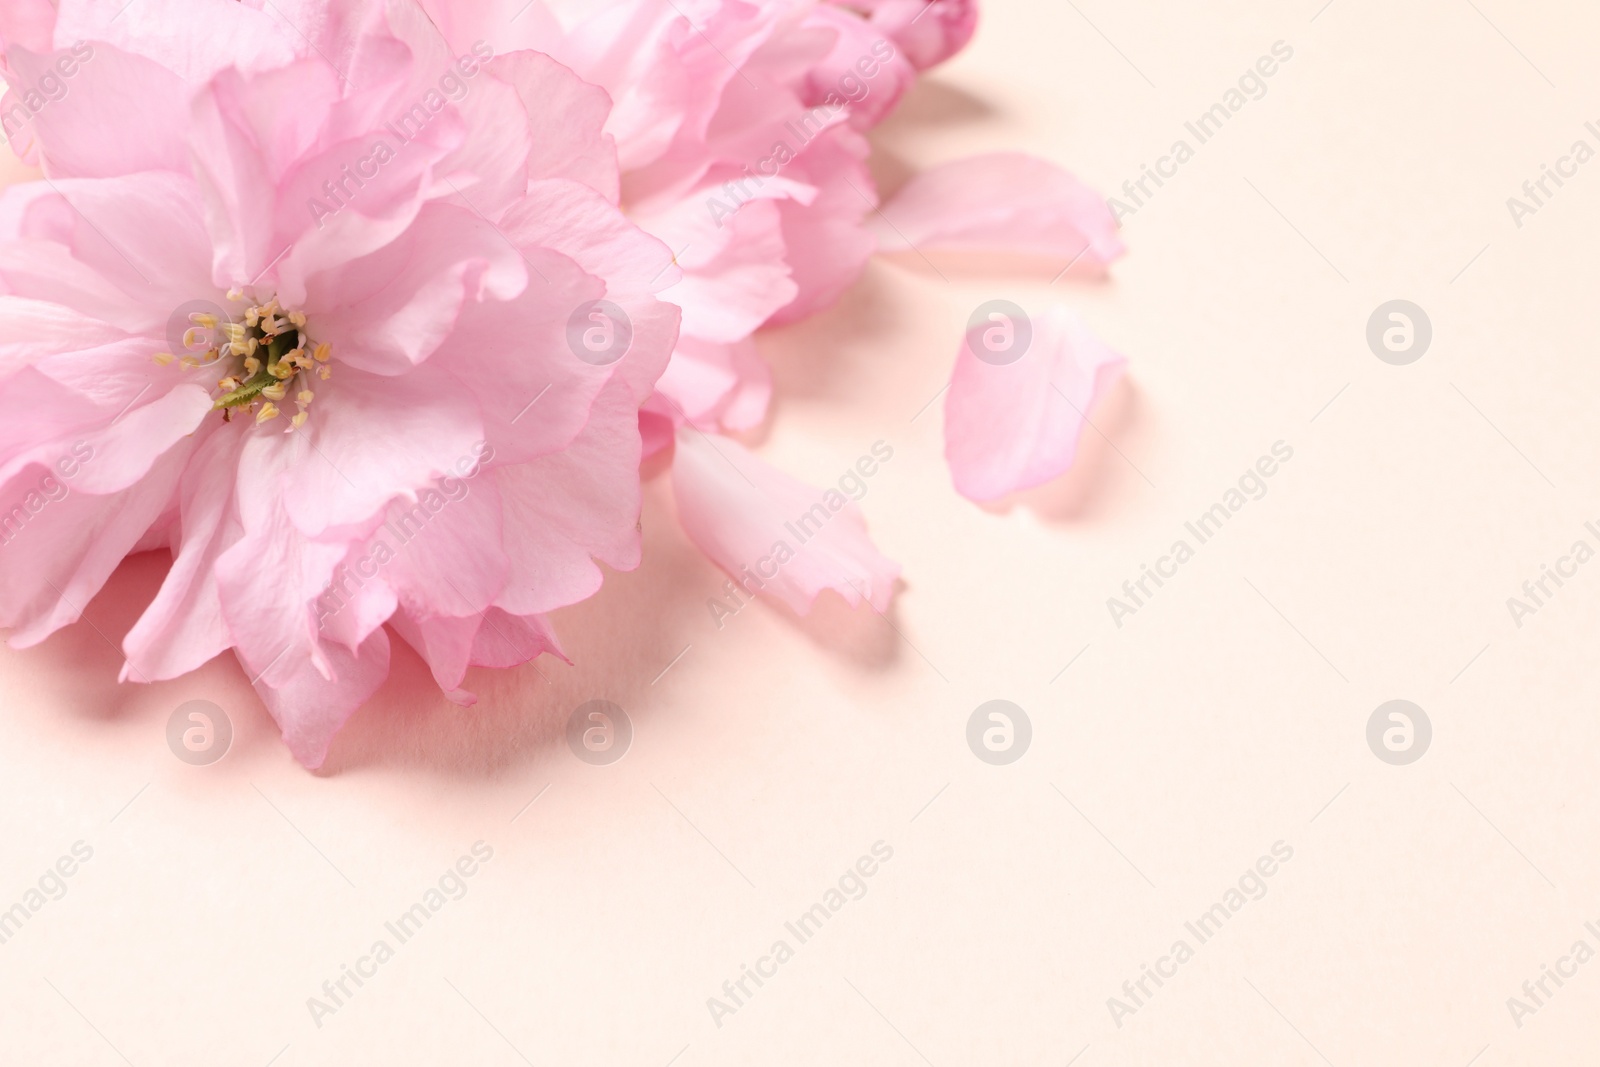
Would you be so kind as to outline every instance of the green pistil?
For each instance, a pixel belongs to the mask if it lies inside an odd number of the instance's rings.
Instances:
[[[293,349],[294,332],[280,334],[269,339],[256,327],[251,327],[249,332],[259,343],[258,354],[265,354],[262,369],[235,389],[214,400],[213,410],[246,407],[255,402],[262,391],[280,380],[273,372],[277,367],[281,358]]]

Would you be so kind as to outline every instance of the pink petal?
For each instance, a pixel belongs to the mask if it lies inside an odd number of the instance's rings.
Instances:
[[[282,732],[283,739],[295,758],[310,770],[322,766],[334,736],[354,712],[377,690],[389,673],[390,646],[387,632],[379,627],[354,654],[338,645],[328,646],[324,654],[326,673],[308,658],[286,656],[272,670],[271,681],[258,677],[254,687]],[[252,674],[254,663],[240,654],[241,665]]]
[[[59,479],[49,469],[11,479],[0,491],[0,516],[4,517],[3,541],[0,545],[0,624],[15,628],[8,641],[15,648],[30,647],[79,618],[84,607],[153,522],[161,516],[183,470],[191,445],[185,440],[171,450],[146,457],[144,477],[127,488],[101,496],[77,489],[74,479]],[[83,471],[93,469],[96,456],[85,462]]]
[[[985,501],[1053,479],[1071,467],[1087,415],[1123,372],[1125,360],[1092,335],[1074,314],[1058,305],[1030,322],[1011,322],[1009,328],[1001,319],[972,328],[959,353],[945,405],[945,452],[957,491],[972,500]],[[1024,351],[1010,362],[1004,362],[1020,345],[1026,329],[1033,334]],[[974,351],[984,351],[993,362],[978,358]]]
[[[301,436],[267,432],[248,435],[242,445],[236,475],[236,508],[241,534],[219,557],[214,569],[224,619],[241,665],[261,690],[297,683],[307,668],[329,681],[336,675],[331,654],[339,646],[321,640],[315,612],[316,599],[328,587],[335,567],[348,552],[343,540],[312,540],[294,525],[280,496],[309,449]]]
[[[35,51],[50,51],[57,14],[52,0],[11,0],[0,8],[0,50],[19,44]]]
[[[916,69],[901,50],[885,38],[884,28],[840,7],[822,3],[807,13],[807,27],[824,27],[836,37],[830,52],[808,69],[804,98],[806,104],[813,107],[841,100],[848,106],[850,125],[861,131],[876,125],[891,112],[916,79]]]
[[[39,442],[31,448],[8,456],[0,467],[0,481],[9,481],[31,464],[49,467],[60,456],[76,449],[89,454],[73,480],[73,488],[88,494],[109,494],[123,491],[146,476],[155,458],[183,443],[185,453],[190,443],[188,439],[211,411],[211,398],[204,388],[191,383],[179,385],[150,401],[130,408],[125,414],[102,425],[86,427],[76,434]]]
[[[864,600],[880,613],[888,608],[900,568],[873,546],[858,508],[838,489],[818,490],[771,467],[734,440],[687,428],[679,430],[671,476],[680,522],[697,547],[750,592],[759,591],[776,598],[798,614],[806,614],[821,591],[832,589],[854,607]]]
[[[396,590],[400,605],[419,617],[475,618],[490,607],[506,584],[512,566],[501,544],[501,501],[494,482],[479,472],[468,478],[447,475],[419,493],[415,505],[399,500],[385,511],[385,522],[368,542],[369,551],[380,538],[394,554],[381,568],[382,579]]]
[[[539,615],[517,616],[493,607],[486,612],[466,618],[414,617],[408,613],[397,614],[390,624],[429,665],[436,682],[451,701],[470,706],[477,697],[461,688],[468,666],[510,667],[532,660],[542,653],[548,652],[565,659],[548,620]]]
[[[559,115],[559,123],[539,122],[526,164],[526,179],[566,178],[586,184],[613,202],[617,201],[619,181],[614,138],[603,132],[612,104],[604,90],[585,81],[567,68],[539,52],[525,51],[497,57],[488,69],[514,88],[525,111],[524,124],[533,125],[531,116]]]
[[[948,250],[997,253],[1045,258],[1064,266],[1077,263],[1099,272],[1124,252],[1113,215],[1105,199],[1064,170],[1044,160],[1021,153],[998,153],[968,158],[939,166],[913,177],[883,208],[883,216],[872,224],[884,252]]]
[[[964,48],[974,33],[978,17],[977,0],[850,0],[845,6],[865,10],[873,27],[889,36],[918,70],[924,70],[944,61]]]
[[[501,495],[504,544],[512,567],[497,605],[516,615],[535,615],[582,600],[599,589],[604,575],[593,560],[598,558],[617,570],[631,570],[640,563],[639,533],[640,492],[638,466],[641,448],[636,405],[623,382],[613,381],[595,401],[583,430],[566,448],[526,463],[498,467],[490,473]]]
[[[13,47],[7,57],[16,72],[18,84],[32,90],[41,83],[62,85],[64,91],[94,98],[93,109],[57,106],[47,98],[29,123],[41,149],[43,170],[51,177],[108,177],[152,170],[186,170],[187,99],[185,86],[179,77],[150,59],[125,52],[104,43],[82,43],[55,53],[37,54]],[[27,99],[14,88],[0,110],[12,116],[16,105]],[[12,131],[12,118],[6,118],[6,131]]]
[[[209,283],[210,248],[194,182],[185,176],[163,170],[105,179],[66,179],[15,186],[0,194],[0,232],[19,238],[0,243],[0,286],[9,292],[87,310],[130,331],[163,338],[170,316],[179,305],[200,298],[220,300],[222,294]]]
[[[751,428],[763,421],[772,393],[771,372],[749,337],[734,344],[720,344],[682,336],[665,373],[657,383],[657,397],[651,406],[662,414],[679,421],[685,417],[699,429],[737,431]]]
[[[785,260],[785,245],[779,206],[771,200],[751,200],[725,218],[715,218],[700,197],[683,200],[670,212],[638,217],[641,227],[679,252],[675,260],[682,271],[682,279],[665,294],[683,309],[682,332],[710,342],[732,343],[748,337],[779,309],[792,302],[798,291]]]
[[[59,15],[54,38],[62,48],[76,40],[103,41],[154,60],[191,83],[200,83],[229,65],[252,70],[286,63],[294,58],[294,46],[304,41],[292,26],[258,6],[231,0],[141,0],[126,8],[93,0],[59,0]]]
[[[375,565],[380,558],[387,559],[372,541],[352,541],[345,557],[334,570],[329,586],[316,600],[318,633],[322,640],[338,643],[353,653],[380,627],[394,616],[399,606],[399,598],[393,586],[382,578],[382,568]]]
[[[46,357],[62,351],[79,351],[122,340],[122,332],[104,322],[57,303],[0,294],[0,378]]]
[[[288,468],[281,481],[271,487],[273,497],[281,496],[285,515],[293,520],[298,535],[319,536],[333,529],[363,524],[398,494],[416,494],[442,475],[483,440],[484,432],[475,404],[433,360],[408,374],[396,376],[375,375],[353,368],[340,368],[328,382],[318,382],[316,415],[298,433],[271,435],[288,441],[282,458]]]
[[[241,533],[232,512],[236,487],[233,476],[243,435],[213,430],[185,471],[179,488],[181,525],[172,565],[155,597],[123,639],[123,649],[127,659],[121,677],[153,682],[177,677],[199,667],[231,645],[214,574],[218,558]]]
[[[831,306],[859,277],[878,242],[861,221],[874,211],[877,191],[865,162],[870,146],[854,129],[835,127],[809,143],[791,166],[797,179],[813,183],[818,195],[809,204],[791,200],[779,202],[787,259],[799,291],[794,301],[773,315],[772,325],[794,322]]]
[[[399,238],[370,254],[313,276],[304,312],[316,322],[316,339],[331,344],[341,364],[383,375],[399,375],[432,355],[452,330],[465,304],[491,297],[506,301],[522,292],[531,277],[527,265],[505,236],[474,212],[443,203],[429,203]]]

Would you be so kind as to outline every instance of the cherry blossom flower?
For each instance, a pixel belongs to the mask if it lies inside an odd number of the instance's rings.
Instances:
[[[1106,203],[1061,168],[1017,153],[957,161],[917,176],[880,208],[865,134],[890,114],[919,74],[965,47],[978,20],[973,0],[146,0],[120,11],[86,0],[18,0],[0,15],[5,133],[49,178],[0,195],[0,416],[0,507],[53,508],[0,545],[0,620],[23,646],[70,622],[129,551],[168,547],[175,563],[155,601],[124,640],[128,678],[168,679],[232,648],[304,763],[319,764],[335,731],[386,675],[390,630],[416,648],[455,701],[468,665],[511,665],[559,648],[545,614],[598,588],[598,560],[620,569],[638,564],[639,459],[670,447],[677,513],[688,536],[730,576],[782,556],[763,593],[804,614],[825,591],[887,611],[900,569],[874,546],[853,503],[779,472],[734,438],[764,422],[773,388],[756,333],[824,311],[858,278],[874,250],[1001,253],[1102,272],[1123,250]],[[957,491],[980,501],[1059,475],[1071,463],[1084,417],[1123,363],[1064,312],[1042,318],[1032,355],[999,371],[964,345],[946,404],[946,449]],[[782,531],[809,514],[822,532],[790,546]],[[64,495],[36,488],[71,467]]]
[[[469,664],[508,666],[560,648],[545,615],[596,591],[600,561],[622,569],[639,563],[639,415],[676,341],[679,311],[656,294],[678,280],[669,249],[627,220],[604,190],[618,181],[602,93],[542,53],[496,54],[483,42],[453,51],[411,3],[290,4],[277,13],[230,2],[147,0],[112,22],[110,6],[64,0],[52,36],[33,24],[6,40],[7,105],[61,68],[85,40],[63,95],[26,117],[46,177],[0,193],[0,513],[11,520],[0,553],[0,621],[23,648],[71,622],[129,552],[166,546],[174,561],[159,591],[123,641],[125,679],[172,679],[231,649],[303,764],[319,766],[336,731],[387,675],[391,629],[416,649],[453,700],[471,702],[461,682]],[[601,300],[625,326],[627,343],[597,352],[581,344]],[[68,489],[43,512],[33,506],[44,477]]]
[[[684,309],[683,328],[671,362],[642,414],[646,448],[737,457],[738,481],[697,484],[717,469],[701,462],[674,469],[673,482],[683,524],[703,550],[729,574],[740,574],[781,532],[773,522],[751,524],[747,510],[764,514],[793,491],[788,478],[727,438],[762,422],[773,387],[751,338],[759,328],[793,322],[827,308],[857,279],[875,248],[892,252],[919,246],[1030,257],[1101,272],[1123,249],[1106,202],[1059,167],[1015,152],[955,162],[917,177],[880,212],[864,133],[891,113],[918,73],[964,48],[977,25],[976,5],[968,0],[761,0],[618,0],[600,5],[562,0],[422,0],[447,36],[455,42],[481,35],[499,46],[545,50],[608,92],[616,103],[605,128],[616,138],[623,174],[619,201],[630,216],[672,248],[683,279],[664,295]],[[802,613],[822,589],[878,605],[891,564],[862,532],[848,547],[849,563],[803,597],[778,597]],[[984,443],[1003,450],[1007,426],[967,423],[952,457]],[[1036,443],[1052,452],[1039,469],[1066,469],[1077,437],[1050,434]],[[1001,374],[986,393],[992,406],[1008,402],[991,388],[1021,380]],[[879,576],[871,596],[859,577]],[[973,483],[957,475],[958,491]]]

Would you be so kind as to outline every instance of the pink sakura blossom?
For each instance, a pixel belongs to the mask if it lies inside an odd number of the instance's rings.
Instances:
[[[614,105],[605,129],[614,136],[623,173],[618,199],[631,218],[670,248],[682,278],[662,295],[683,308],[682,329],[670,363],[641,415],[647,452],[676,444],[672,481],[681,524],[705,553],[731,575],[753,565],[786,535],[781,525],[821,498],[726,436],[761,424],[771,396],[771,378],[751,339],[759,328],[800,319],[830,306],[859,276],[876,243],[866,223],[877,203],[861,129],[889,112],[916,72],[891,41],[857,15],[814,0],[620,0],[608,5],[554,2],[423,0],[451,44],[481,37],[498,48],[527,47],[546,51],[610,94]],[[886,609],[898,567],[876,550],[854,512],[830,531],[826,553],[814,545],[767,593],[803,614],[824,589]]]
[[[726,436],[761,423],[771,392],[770,376],[750,340],[757,328],[794,321],[829,307],[857,278],[874,249],[1001,253],[1101,273],[1123,250],[1107,203],[1067,173],[1043,160],[1015,153],[958,161],[914,178],[880,214],[863,133],[890,113],[919,72],[964,48],[976,26],[976,6],[968,0],[760,0],[615,0],[611,3],[423,0],[453,42],[480,36],[504,46],[545,50],[608,92],[616,103],[606,127],[616,140],[623,173],[620,201],[631,217],[673,249],[683,279],[664,295],[684,309],[683,328],[670,364],[642,415],[647,451],[667,447],[744,457],[742,484],[766,500],[782,498],[790,486]],[[698,485],[717,468],[690,462],[672,475],[682,523],[710,558],[735,575],[768,550],[781,530],[770,523],[753,527],[733,486]],[[1017,423],[1002,418],[957,429],[953,458],[985,444],[1002,451]],[[1039,438],[1042,468],[1066,469],[1077,437],[1051,433]],[[889,564],[864,535],[851,543],[858,571],[883,573]],[[1014,375],[992,379],[984,393],[992,405],[1003,406]],[[841,577],[824,585],[854,603],[859,593]],[[778,597],[803,612],[816,594]],[[1035,398],[1010,397],[1024,407]]]
[[[303,764],[319,766],[336,731],[387,675],[391,629],[417,650],[451,698],[469,703],[461,680],[469,664],[507,666],[559,649],[545,613],[593,594],[602,579],[596,560],[624,569],[639,563],[639,415],[676,342],[679,311],[656,295],[679,280],[668,249],[620,214],[605,95],[544,54],[449,48],[410,2],[241,4],[228,0],[142,0],[113,21],[113,5],[63,0],[55,29],[4,20],[7,108],[49,76],[67,78],[67,92],[25,116],[47,178],[0,193],[0,436],[0,622],[24,648],[73,621],[128,552],[166,546],[174,562],[157,595],[123,641],[127,679],[172,679],[231,649]],[[579,345],[601,299],[628,335],[625,351]]]
[[[684,530],[716,564],[802,614],[824,590],[886,611],[900,570],[871,543],[858,510],[837,491],[812,489],[770,466],[731,437],[764,421],[773,386],[753,335],[826,309],[856,280],[874,249],[1002,253],[1101,270],[1123,250],[1104,202],[1061,169],[1019,154],[959,161],[915,178],[880,212],[864,134],[891,112],[919,73],[963,48],[977,23],[971,0],[277,0],[144,0],[121,11],[87,0],[19,0],[0,16],[4,74],[27,122],[17,139],[52,179],[0,197],[0,426],[0,506],[70,454],[75,474],[50,523],[33,523],[0,552],[0,620],[26,645],[69,622],[127,552],[168,546],[175,563],[158,597],[124,641],[131,678],[169,678],[231,647],[305,763],[319,764],[335,731],[386,674],[390,629],[419,651],[454,700],[468,665],[510,665],[558,648],[544,614],[594,592],[604,563],[636,565],[639,458],[673,445],[673,490]],[[964,348],[947,401],[947,451],[958,490],[982,500],[1055,476],[1070,465],[1083,416],[1122,364],[1071,319],[1043,318],[1030,355],[998,372]],[[76,47],[92,50],[63,94],[34,94]],[[806,538],[787,532],[809,514]]]

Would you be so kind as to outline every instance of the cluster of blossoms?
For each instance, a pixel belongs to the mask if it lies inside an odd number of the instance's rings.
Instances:
[[[510,666],[560,649],[547,615],[598,590],[602,569],[639,565],[640,462],[669,448],[676,509],[689,538],[731,575],[770,551],[777,528],[825,494],[769,466],[734,437],[765,420],[773,383],[752,336],[830,307],[876,251],[996,251],[1099,271],[1123,251],[1106,203],[1055,166],[1015,154],[960,161],[917,176],[880,212],[865,139],[924,70],[963,48],[977,23],[973,0],[147,0],[123,7],[86,0],[10,0],[0,12],[0,127],[44,177],[0,192],[0,517],[63,455],[92,453],[64,498],[0,549],[0,624],[24,647],[71,623],[127,554],[164,548],[174,560],[158,592],[123,641],[125,679],[172,679],[231,649],[302,763],[319,766],[335,733],[387,676],[392,635],[414,648],[451,700],[472,702],[462,683],[469,666]],[[1024,358],[994,360],[978,324],[962,342],[946,404],[947,454],[958,491],[985,500],[1055,477],[1070,464],[1083,416],[1122,364],[1064,311],[1037,320]],[[762,589],[799,613],[825,591],[886,610],[900,574],[847,503]],[[427,530],[392,552],[383,540],[398,518],[422,514]],[[445,480],[471,477],[472,491],[440,493]]]

